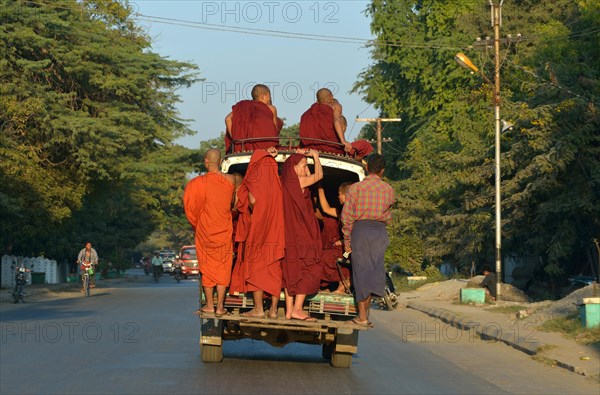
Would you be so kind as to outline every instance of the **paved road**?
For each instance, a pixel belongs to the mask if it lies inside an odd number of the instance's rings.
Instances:
[[[177,285],[172,279],[164,276],[158,285],[143,276],[136,282],[123,284],[114,288],[96,288],[90,299],[74,292],[66,292],[57,297],[33,298],[26,304],[1,303],[0,308],[0,394],[21,393],[87,393],[162,394],[166,393],[333,394],[470,393],[598,393],[598,383],[565,371],[543,365],[504,345],[485,343],[453,328],[447,328],[425,315],[412,310],[392,312],[376,311],[373,318],[376,329],[361,333],[358,352],[350,369],[335,369],[322,360],[320,346],[292,344],[279,349],[257,341],[226,342],[224,346],[225,361],[218,364],[203,364],[199,356],[199,320],[193,313],[198,307],[197,281],[187,280]]]

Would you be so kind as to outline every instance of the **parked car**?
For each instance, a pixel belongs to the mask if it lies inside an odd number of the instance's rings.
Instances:
[[[183,277],[187,279],[190,276],[197,276],[200,274],[198,264],[196,249],[195,245],[188,245],[182,247],[179,255],[181,264],[182,273]]]

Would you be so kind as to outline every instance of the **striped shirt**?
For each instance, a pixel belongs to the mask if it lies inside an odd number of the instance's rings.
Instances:
[[[354,222],[362,220],[372,220],[387,223],[391,221],[391,207],[395,200],[394,192],[393,188],[379,177],[370,173],[363,181],[351,185],[346,194],[346,201],[343,207],[341,218],[343,225],[342,229],[345,245],[350,248],[350,237]]]

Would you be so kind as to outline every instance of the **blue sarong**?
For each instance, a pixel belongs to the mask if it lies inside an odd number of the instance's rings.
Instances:
[[[383,297],[386,283],[385,272],[384,255],[389,243],[389,239],[385,223],[377,221],[367,220],[362,220],[354,223],[351,235],[351,244],[352,252],[351,257],[353,278],[355,293],[355,297],[357,302],[364,300],[372,294]]]

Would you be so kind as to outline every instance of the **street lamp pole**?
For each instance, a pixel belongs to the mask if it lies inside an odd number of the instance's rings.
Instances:
[[[494,84],[494,93],[495,135],[495,256],[496,286],[496,295],[499,300],[501,296],[502,262],[501,245],[501,177],[500,161],[501,151],[500,143],[501,129],[500,106],[500,35],[501,13],[501,8],[503,0],[498,1],[490,0],[490,4],[492,7],[492,22],[494,30],[494,51],[495,61]]]
[[[492,85],[493,89],[494,116],[495,124],[495,157],[494,161],[495,177],[495,268],[497,281],[496,282],[496,295],[498,299],[501,295],[502,264],[501,243],[501,181],[500,162],[501,152],[500,139],[502,130],[501,126],[500,107],[500,43],[501,7],[504,0],[489,0],[491,6],[492,20],[492,26],[494,30],[494,54],[495,60],[494,79],[493,83],[486,75],[473,64],[469,58],[462,53],[456,54],[455,59],[462,67],[469,69],[473,72],[479,72],[484,80]],[[506,129],[509,129],[512,125],[507,124]]]

